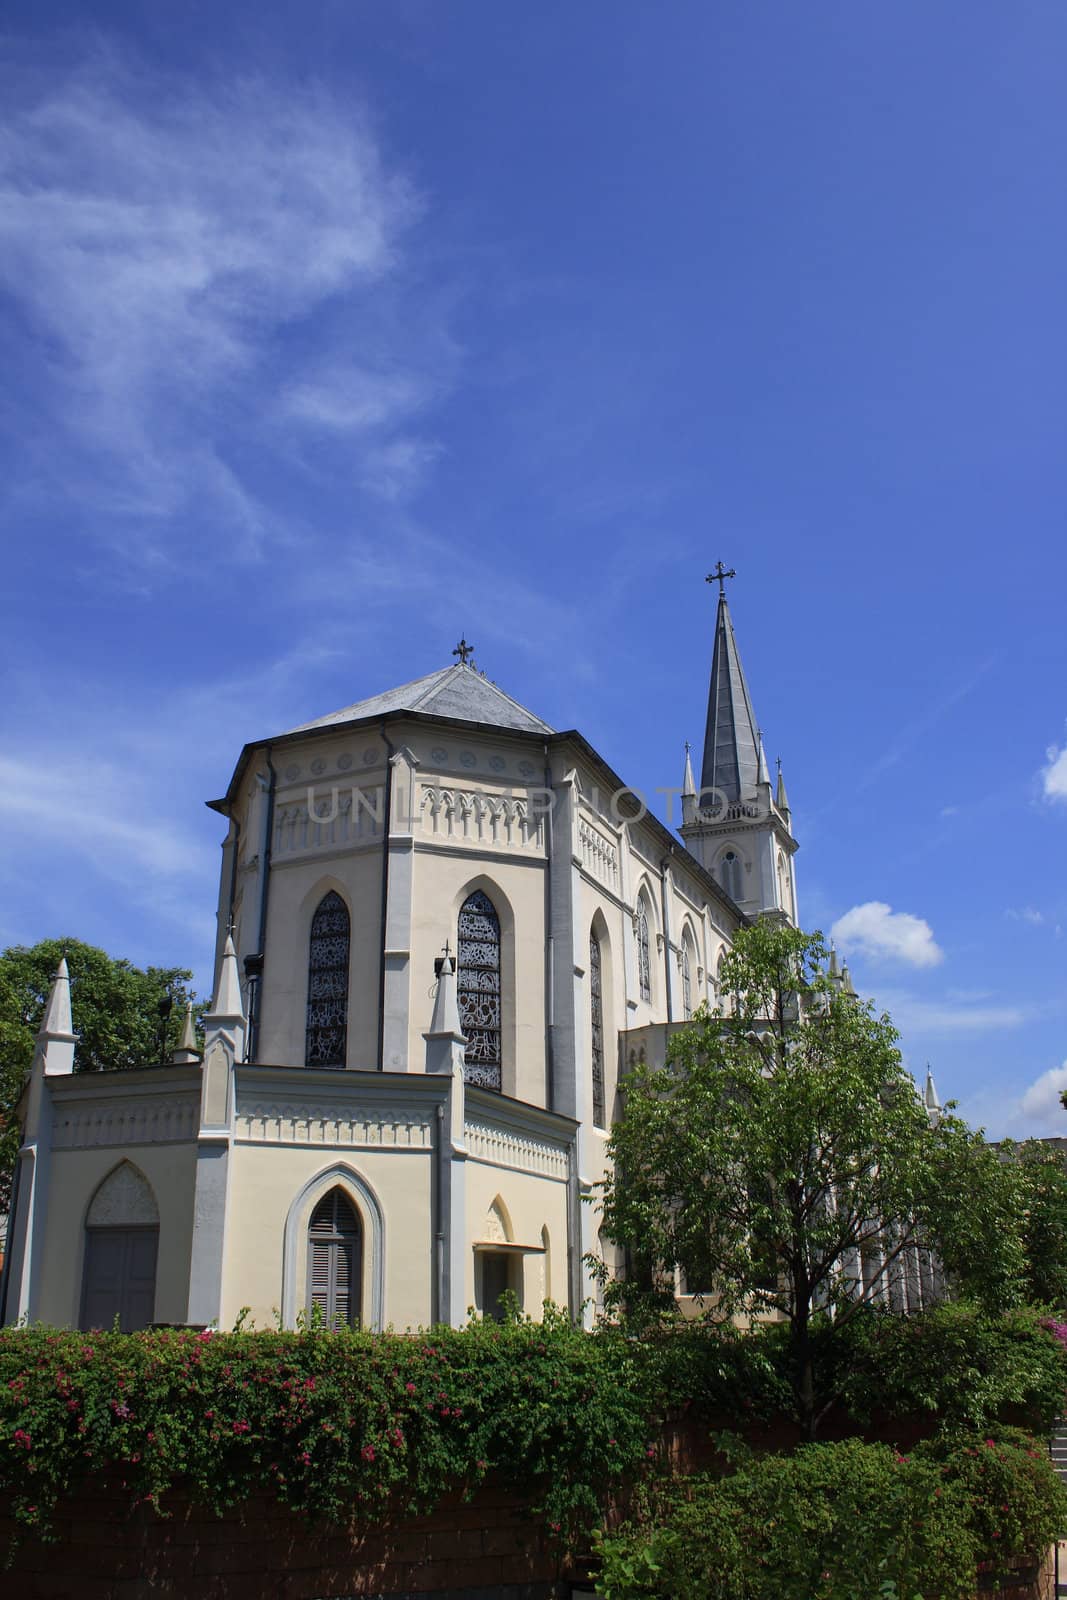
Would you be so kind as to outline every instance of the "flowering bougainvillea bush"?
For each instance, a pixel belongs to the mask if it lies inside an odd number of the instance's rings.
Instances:
[[[266,1486],[291,1508],[326,1518],[379,1518],[391,1502],[413,1509],[429,1508],[449,1489],[475,1487],[489,1471],[532,1494],[550,1525],[563,1535],[598,1509],[607,1485],[636,1473],[652,1454],[649,1400],[639,1396],[639,1366],[624,1338],[587,1335],[553,1315],[544,1323],[476,1324],[462,1331],[439,1329],[417,1336],[326,1331],[205,1333],[160,1330],[128,1335],[17,1328],[0,1334],[0,1480],[20,1521],[45,1529],[58,1497],[79,1479],[109,1469],[140,1499],[156,1503],[167,1488],[180,1483],[195,1500],[219,1510]]]
[[[608,1600],[871,1600],[912,1600],[916,1595],[973,1596],[980,1561],[1005,1569],[1014,1557],[1038,1557],[1067,1523],[1067,1497],[1042,1447],[1010,1430],[996,1437],[966,1436],[938,1437],[905,1456],[886,1445],[857,1440],[801,1446],[793,1455],[748,1456],[734,1448],[734,1472],[720,1479],[703,1478],[672,1486],[650,1502],[646,1515],[599,1541],[600,1574],[596,1590]]]
[[[637,1340],[618,1327],[583,1333],[556,1311],[541,1323],[519,1320],[407,1335],[322,1331],[205,1333],[159,1330],[130,1335],[19,1328],[0,1331],[0,1487],[22,1524],[46,1530],[57,1500],[80,1480],[106,1472],[126,1485],[132,1499],[154,1503],[174,1485],[217,1511],[265,1488],[309,1516],[374,1522],[390,1509],[428,1509],[450,1490],[472,1491],[488,1473],[522,1492],[561,1540],[595,1519],[613,1487],[655,1468],[662,1418],[672,1413],[741,1427],[789,1414],[788,1349],[777,1329],[748,1334],[689,1325]],[[1067,1379],[1067,1349],[1032,1317],[987,1318],[953,1307],[920,1319],[875,1319],[837,1348],[841,1391],[857,1417],[874,1409],[893,1416],[930,1410],[973,1427],[989,1428],[1007,1406],[1050,1418],[1059,1409]]]

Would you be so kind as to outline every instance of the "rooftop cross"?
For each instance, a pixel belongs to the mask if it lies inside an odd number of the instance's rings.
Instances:
[[[724,596],[725,590],[725,580],[736,577],[735,569],[726,569],[720,559],[713,572],[707,575],[705,582],[718,581],[720,588],[720,597]]]
[[[459,657],[462,664],[466,665],[469,657],[473,654],[474,647],[466,642],[465,637],[461,637],[459,644],[453,649],[452,654]]]

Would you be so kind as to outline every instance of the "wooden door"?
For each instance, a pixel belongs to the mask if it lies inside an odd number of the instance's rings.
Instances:
[[[81,1318],[81,1328],[111,1329],[118,1316],[120,1331],[129,1332],[146,1327],[154,1320],[156,1271],[158,1247],[158,1227],[89,1227],[86,1232]]]

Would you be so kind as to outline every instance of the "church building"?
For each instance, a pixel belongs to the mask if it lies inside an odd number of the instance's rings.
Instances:
[[[595,1292],[583,1258],[600,1250],[596,1208],[585,1201],[603,1175],[620,1077],[635,1059],[663,1060],[668,1034],[717,997],[718,966],[737,929],[760,915],[797,922],[793,835],[782,773],[772,782],[737,647],[721,567],[700,788],[686,746],[679,832],[664,825],[576,730],[557,731],[484,676],[461,641],[455,664],[243,749],[216,812],[225,820],[213,999],[199,1053],[190,1017],[170,1063],[131,1071],[73,1073],[77,1022],[64,963],[54,978],[21,1111],[23,1128],[2,1293],[2,1318],[86,1327],[173,1324],[291,1326],[308,1316],[375,1329],[464,1323],[471,1307],[493,1316],[506,1288],[534,1316],[546,1299],[591,1317]]]

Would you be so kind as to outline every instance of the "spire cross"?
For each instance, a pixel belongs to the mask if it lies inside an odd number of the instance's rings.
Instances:
[[[720,559],[713,572],[707,575],[705,581],[709,583],[718,581],[720,589],[720,597],[724,597],[725,591],[725,580],[737,577],[734,569],[726,569]]]
[[[461,637],[459,644],[453,649],[452,654],[459,657],[462,664],[466,665],[469,657],[473,654],[474,647],[466,642],[465,637]]]

